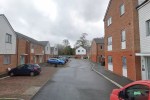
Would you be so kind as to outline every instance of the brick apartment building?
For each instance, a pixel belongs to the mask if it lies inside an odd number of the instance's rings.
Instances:
[[[103,62],[104,60],[104,38],[94,38],[91,45],[90,54],[90,58],[92,62]]]
[[[16,51],[16,34],[14,30],[5,16],[6,15],[2,15],[1,13],[0,18],[0,75],[4,73],[6,73],[7,69],[7,68],[11,68],[16,67],[17,62],[16,58],[17,60]]]
[[[105,67],[109,70],[121,76],[124,76],[132,80],[137,80],[141,79],[141,70],[140,57],[134,55],[139,52],[140,52],[140,42],[138,25],[138,12],[136,9],[136,8],[138,5],[138,0],[110,0],[107,10],[104,17],[105,37],[105,63],[106,63]]]
[[[29,63],[29,52],[30,54],[29,49],[29,44],[30,42],[26,39],[21,37],[23,36],[19,35],[20,34],[16,32],[17,36],[17,65],[26,64],[24,63]]]
[[[17,36],[18,36],[20,41],[17,42],[19,42],[18,45],[19,46],[21,47],[18,47],[18,56],[19,57],[23,56],[25,57],[23,59],[27,58],[26,57],[28,58],[24,61],[27,63],[38,63],[36,64],[43,63],[44,61],[44,47],[39,43],[40,42],[34,39],[24,35],[20,33],[16,32]],[[19,58],[18,59],[18,63],[20,62],[19,59]],[[27,48],[22,47],[24,46]],[[20,60],[22,60],[21,57]],[[20,52],[21,50],[21,54]]]

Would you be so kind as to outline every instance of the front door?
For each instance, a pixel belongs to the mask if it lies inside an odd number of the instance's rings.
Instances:
[[[126,57],[122,57],[122,63],[123,67],[122,65],[123,76],[127,77],[127,62]]]
[[[20,56],[20,62],[21,66],[23,64],[25,64],[25,56]]]
[[[147,80],[148,79],[148,75],[147,72],[148,74],[147,61],[147,57],[141,57],[141,63],[142,61],[141,66],[142,78],[142,80]]]
[[[147,73],[148,79],[150,79],[150,57],[147,57],[147,70],[148,68]]]
[[[41,56],[39,56],[39,60],[41,61],[38,62],[42,63],[43,59],[43,57]]]
[[[108,56],[108,70],[113,71],[113,65],[112,60],[112,56]]]
[[[36,56],[34,56],[34,62],[36,65],[37,60]]]

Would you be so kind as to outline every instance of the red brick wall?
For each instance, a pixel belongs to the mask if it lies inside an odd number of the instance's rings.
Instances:
[[[35,57],[36,57],[36,62],[38,64],[40,63],[39,59],[41,55],[43,57],[43,59],[42,59],[42,64],[44,62],[44,54],[43,54],[43,51],[44,51],[44,47],[40,45],[37,45],[37,44],[33,44],[34,45],[34,53],[31,53],[31,49],[30,49],[30,54],[29,54],[29,57],[30,57],[30,63],[35,63]],[[31,44],[30,44],[30,47],[31,47]],[[42,54],[43,54],[43,55]]]
[[[136,9],[136,5],[137,7],[138,0],[112,0],[108,11],[105,18],[104,17],[105,35],[105,55],[106,59],[105,60],[106,64],[106,68],[108,68],[108,56],[112,54],[113,60],[114,73],[119,74],[117,75],[122,75],[122,56],[123,56],[127,57],[128,77],[129,79],[133,80],[137,80],[141,79],[141,74],[140,69],[141,71],[140,57],[135,57],[135,53],[140,51],[140,44],[138,24],[138,12]],[[126,31],[126,49],[124,50],[121,49],[121,31],[124,30]],[[107,40],[109,36],[112,36],[112,51],[107,51]],[[125,11],[124,15],[120,16],[120,6],[123,2],[125,5]],[[111,25],[107,27],[107,19],[111,16],[112,18],[112,23]]]
[[[0,55],[0,74],[2,74],[7,72],[7,68],[15,68],[17,65],[17,56],[15,55],[11,55],[11,64],[6,64],[8,65],[4,64],[3,63],[3,59],[4,55]]]
[[[46,61],[52,56],[49,54],[45,54],[44,57],[44,62],[48,62]]]
[[[93,41],[92,40],[91,51],[90,57],[91,61],[96,62],[100,62],[102,61],[98,58],[102,55],[103,57],[104,55],[104,44],[97,44],[95,43],[97,42]],[[103,49],[101,49],[101,45],[103,48]]]
[[[28,55],[25,55],[25,63],[29,63],[29,59],[28,61],[29,55],[27,49],[28,51],[29,48],[27,44],[29,43],[25,40],[20,38],[18,38],[17,41],[17,51],[18,61],[18,65],[20,65],[20,56],[23,54],[28,54]]]

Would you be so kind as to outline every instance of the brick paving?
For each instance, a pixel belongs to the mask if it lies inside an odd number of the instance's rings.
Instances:
[[[11,77],[1,80],[0,81],[0,98],[21,98],[25,100],[30,100],[33,95],[31,92],[31,94],[25,93],[29,90],[33,87],[33,88],[37,87],[38,88],[43,86],[47,81],[51,79],[54,74],[58,69],[59,68],[49,67],[42,67],[42,71],[40,75],[32,77],[28,76],[17,76]]]

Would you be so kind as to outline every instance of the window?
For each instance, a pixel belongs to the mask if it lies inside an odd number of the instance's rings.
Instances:
[[[100,48],[103,49],[103,46],[101,44]]]
[[[121,42],[127,41],[126,40],[126,33],[124,29],[122,32],[121,30]]]
[[[147,34],[145,35],[150,36],[150,20],[149,20],[147,21],[146,22],[147,30]]]
[[[127,62],[126,57],[122,57],[122,61],[123,67],[126,67],[127,66]]]
[[[11,35],[7,33],[6,34],[6,43],[12,43],[12,35]]]
[[[55,48],[55,51],[57,51],[57,48]]]
[[[131,86],[126,89],[125,90],[125,98],[123,99],[128,100],[148,100],[149,94],[149,90],[150,90],[148,86],[142,85],[134,85],[132,86]]]
[[[11,56],[9,55],[4,55],[3,64],[10,64],[11,62]]]
[[[80,52],[80,50],[77,51]]]
[[[107,26],[110,26],[112,23],[112,17],[109,17],[107,21]]]
[[[112,37],[108,37],[108,46],[111,45],[112,45]]]
[[[47,46],[47,50],[48,52],[48,48]]]
[[[112,64],[112,56],[108,56],[108,64]]]
[[[34,49],[34,44],[31,44],[31,49]]]
[[[81,51],[84,52],[84,50]]]
[[[125,7],[123,3],[120,7],[120,15],[123,15],[125,12]]]

